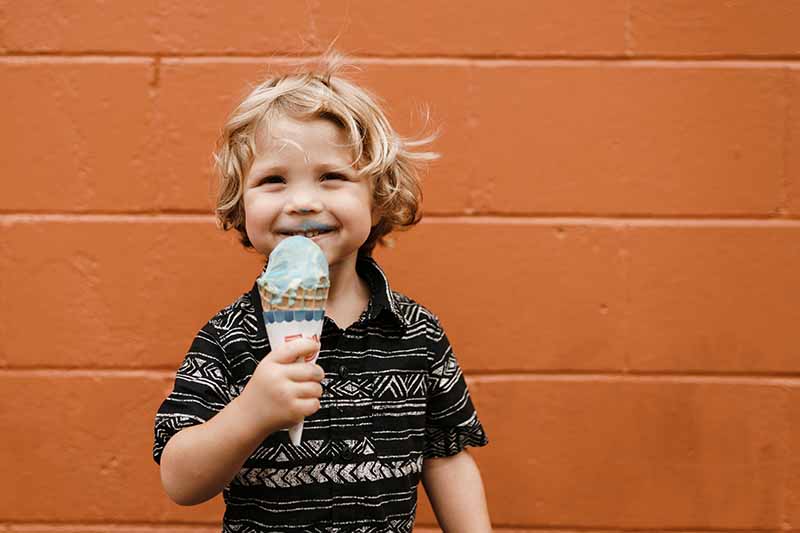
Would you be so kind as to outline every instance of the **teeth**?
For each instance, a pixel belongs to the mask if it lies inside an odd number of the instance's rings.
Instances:
[[[293,236],[300,235],[304,236],[308,238],[312,238],[323,233],[326,233],[330,230],[321,231],[323,230],[308,230],[310,231],[300,232],[295,232],[287,233],[287,235]]]

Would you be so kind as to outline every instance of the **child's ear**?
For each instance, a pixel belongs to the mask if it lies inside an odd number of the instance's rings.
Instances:
[[[382,217],[382,215],[380,211],[377,207],[373,207],[371,211],[371,226],[374,227],[381,221]]]

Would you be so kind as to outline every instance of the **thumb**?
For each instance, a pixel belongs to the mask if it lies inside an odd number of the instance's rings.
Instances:
[[[298,359],[303,360],[306,356],[310,356],[317,352],[320,348],[320,344],[316,341],[306,338],[298,338],[286,342],[280,346],[272,350],[268,357],[274,362],[284,364],[295,363]]]

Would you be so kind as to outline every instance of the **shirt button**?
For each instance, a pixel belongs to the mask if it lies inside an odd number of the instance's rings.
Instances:
[[[349,447],[344,449],[341,453],[341,458],[346,461],[349,461],[353,459],[353,453],[352,451]]]
[[[349,369],[345,366],[343,365],[339,367],[339,376],[342,378],[346,378],[349,374]]]

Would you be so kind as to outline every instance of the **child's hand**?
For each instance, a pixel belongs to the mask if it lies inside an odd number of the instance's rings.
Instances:
[[[240,395],[248,403],[248,411],[253,414],[256,423],[268,433],[290,427],[316,412],[320,407],[319,399],[323,391],[320,382],[324,377],[324,370],[318,365],[305,362],[305,357],[313,355],[320,347],[319,343],[305,338],[288,342],[272,351],[258,365],[252,377]]]

